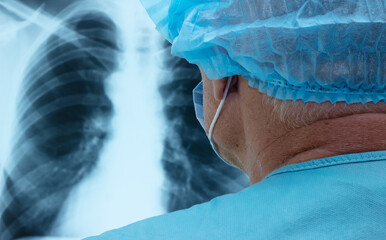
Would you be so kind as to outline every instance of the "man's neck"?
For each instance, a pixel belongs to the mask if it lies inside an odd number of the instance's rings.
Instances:
[[[259,181],[271,172],[283,166],[323,158],[345,154],[366,152],[373,151],[386,150],[386,114],[366,113],[368,114],[359,114],[319,121],[309,125],[295,129],[285,134],[266,149],[266,153],[260,156],[261,162],[254,166],[254,173],[250,173],[250,181],[253,184]]]

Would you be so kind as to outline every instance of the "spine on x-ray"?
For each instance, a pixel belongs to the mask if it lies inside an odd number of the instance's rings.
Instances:
[[[112,104],[105,92],[105,84],[108,77],[116,70],[118,58],[117,33],[115,24],[104,14],[97,12],[93,12],[70,18],[51,36],[44,42],[31,59],[30,66],[25,75],[17,111],[18,119],[14,147],[12,152],[10,164],[5,173],[5,186],[1,194],[2,202],[0,212],[0,239],[5,240],[27,236],[47,235],[52,229],[53,224],[71,188],[93,169],[97,161],[102,147],[109,133],[108,128],[112,113]]]

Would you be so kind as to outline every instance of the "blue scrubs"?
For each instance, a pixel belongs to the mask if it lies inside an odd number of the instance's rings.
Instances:
[[[209,202],[183,210],[141,221],[116,230],[109,231],[97,237],[87,238],[92,239],[209,239],[297,239],[386,239],[386,151],[380,151],[337,156],[285,166],[273,172],[262,181],[251,186],[238,193],[230,194],[216,198]]]

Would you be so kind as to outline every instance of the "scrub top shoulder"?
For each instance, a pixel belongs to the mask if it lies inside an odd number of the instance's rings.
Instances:
[[[209,202],[183,210],[144,220],[88,239],[227,239],[386,239],[386,151],[378,151],[337,156],[285,166],[273,172],[260,182],[253,185],[238,193],[225,195],[214,199]]]

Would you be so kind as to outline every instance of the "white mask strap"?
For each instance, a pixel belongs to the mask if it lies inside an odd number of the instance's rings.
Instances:
[[[223,107],[225,101],[228,94],[228,93],[232,79],[232,77],[228,77],[228,79],[226,87],[224,92],[223,97],[219,105],[216,113],[211,124],[208,135],[209,139],[212,140],[212,137],[215,124],[217,121]]]

